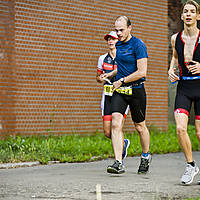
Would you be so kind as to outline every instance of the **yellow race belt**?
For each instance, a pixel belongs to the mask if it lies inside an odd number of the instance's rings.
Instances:
[[[132,95],[132,87],[130,86],[128,87],[121,87],[115,90],[119,93],[128,95]],[[112,96],[113,92],[113,85],[104,85],[104,94],[110,96]]]

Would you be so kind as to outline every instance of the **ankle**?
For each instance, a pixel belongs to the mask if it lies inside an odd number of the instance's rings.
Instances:
[[[195,161],[191,161],[193,162],[186,162],[189,164],[193,167],[195,167]]]
[[[146,153],[142,152],[142,157],[148,157],[149,153],[149,152]]]

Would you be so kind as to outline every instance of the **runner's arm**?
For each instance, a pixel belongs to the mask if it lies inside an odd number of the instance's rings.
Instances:
[[[98,71],[97,72],[96,78],[97,82],[102,83],[104,81],[106,81],[104,80],[109,78],[110,80],[114,75],[115,77],[117,73],[117,69],[113,70],[112,72],[108,73],[106,73]]]
[[[175,68],[178,64],[178,57],[177,52],[175,48],[175,43],[177,34],[173,34],[175,35],[172,35],[171,40],[172,49],[173,49],[172,57],[169,70],[168,71],[169,78],[171,82],[177,82],[175,81],[179,80],[179,76],[178,76],[175,74],[176,68]]]
[[[140,58],[142,59],[138,59],[137,62],[137,69],[138,67],[137,71],[136,71],[128,76],[126,77],[124,77],[124,83],[128,83],[131,82],[136,81],[144,77],[146,77],[147,71],[147,58]],[[122,83],[119,79],[117,82],[116,80],[113,84],[114,87],[113,90],[118,89],[122,84]]]
[[[117,67],[116,69],[108,73],[106,73],[104,74],[104,78],[109,78],[110,79],[115,76],[117,75]]]
[[[137,62],[137,71],[136,71],[128,76],[123,78],[125,79],[124,82],[127,83],[139,80],[140,79],[146,77],[147,71],[147,58],[140,58],[142,59],[138,59]]]
[[[97,67],[96,81],[99,83],[102,83],[104,81],[103,78],[104,71],[103,68],[103,62],[105,55],[103,55],[99,57]]]
[[[97,71],[96,77],[96,81],[99,83],[101,83],[105,80],[103,79],[104,73],[103,72]]]
[[[195,64],[191,65],[188,65],[188,67],[189,71],[193,74],[200,74],[200,63],[196,61],[192,61],[194,60],[191,61]]]

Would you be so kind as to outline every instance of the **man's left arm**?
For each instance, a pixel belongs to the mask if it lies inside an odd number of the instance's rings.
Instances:
[[[128,76],[123,79],[125,79],[124,82],[127,83],[131,82],[136,81],[144,77],[146,77],[147,71],[147,58],[140,58],[142,59],[138,59],[137,62],[137,71],[136,71]]]
[[[140,58],[142,59],[138,59],[137,62],[137,71],[134,72],[126,77],[124,77],[124,83],[128,83],[131,82],[136,81],[144,77],[146,77],[147,71],[147,58]],[[115,90],[119,88],[122,84],[123,83],[119,80],[113,83],[114,88],[113,89]]]

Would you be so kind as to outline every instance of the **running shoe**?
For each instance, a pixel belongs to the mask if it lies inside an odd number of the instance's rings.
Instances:
[[[198,183],[200,186],[200,179],[199,177]]]
[[[186,169],[181,179],[181,183],[184,184],[190,184],[192,183],[195,176],[199,171],[199,169],[197,165],[196,166],[196,162],[194,168],[192,165],[188,164],[186,165]]]
[[[121,164],[123,163],[121,163],[117,160],[115,160],[113,165],[109,165],[107,168],[107,172],[110,173],[117,174],[121,174],[125,172],[124,166]]]
[[[149,154],[147,157],[141,156],[141,160],[140,165],[138,170],[138,174],[140,174],[147,173],[149,169],[149,165],[152,159],[151,155]]]
[[[124,164],[124,160],[127,156],[127,151],[130,144],[130,141],[128,139],[124,139],[124,145],[122,155],[122,164]]]

